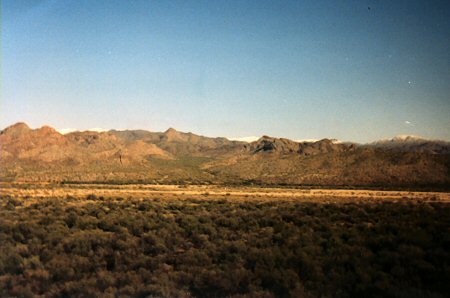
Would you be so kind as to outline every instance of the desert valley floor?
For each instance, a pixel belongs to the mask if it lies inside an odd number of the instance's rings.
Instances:
[[[9,297],[237,297],[448,297],[450,273],[450,193],[348,189],[267,188],[253,186],[239,187],[208,185],[191,185],[2,183],[0,189],[0,296]]]
[[[230,186],[212,185],[169,185],[147,184],[94,184],[86,183],[80,184],[42,183],[29,183],[25,182],[5,183],[0,183],[0,188],[3,195],[19,198],[46,198],[50,197],[61,198],[67,197],[82,198],[91,195],[102,197],[114,197],[131,198],[144,200],[147,198],[176,199],[192,199],[199,198],[258,201],[266,201],[270,200],[300,202],[324,203],[367,202],[387,201],[404,203],[417,201],[422,202],[433,201],[446,202],[450,203],[450,192],[438,192],[394,190],[343,189],[313,188],[292,188]]]

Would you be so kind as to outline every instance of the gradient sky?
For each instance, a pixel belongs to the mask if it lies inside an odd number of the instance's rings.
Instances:
[[[390,0],[320,1],[167,1],[1,0],[1,73],[0,129],[19,121],[25,121],[33,128],[46,124],[58,128],[88,129],[94,127],[163,131],[170,127],[209,136],[241,137],[267,135],[297,139],[319,139],[325,137],[364,142],[406,134],[450,140],[450,1],[394,1]]]

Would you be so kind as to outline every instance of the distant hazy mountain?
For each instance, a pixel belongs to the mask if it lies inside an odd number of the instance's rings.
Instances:
[[[374,142],[369,144],[371,147],[384,149],[403,152],[417,152],[439,154],[450,154],[450,142],[443,141],[439,140],[430,140],[422,138],[422,137],[406,135],[402,135],[386,140],[382,140]]]
[[[287,139],[264,136],[253,142],[232,141],[225,138],[209,138],[190,133],[179,132],[172,128],[164,132],[151,132],[143,130],[107,131],[103,132],[87,131],[62,134],[48,126],[32,130],[25,123],[18,123],[0,131],[0,179],[10,181],[54,181],[172,183],[243,183],[311,185],[418,186],[450,185],[450,158],[448,142],[426,140],[414,137],[399,137],[363,145],[336,142],[328,139],[298,142]]]

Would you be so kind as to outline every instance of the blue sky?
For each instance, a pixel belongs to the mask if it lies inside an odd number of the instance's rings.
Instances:
[[[163,131],[170,127],[209,136],[239,137],[269,135],[294,139],[318,139],[326,137],[363,142],[404,134],[450,140],[450,3],[446,1],[238,1],[63,1],[50,0],[38,1],[3,0],[1,9],[1,73],[0,129],[22,120],[34,128],[46,124],[58,128],[88,129],[94,127]]]

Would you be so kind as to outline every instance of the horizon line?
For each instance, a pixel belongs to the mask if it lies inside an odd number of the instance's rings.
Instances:
[[[52,129],[62,135],[78,132],[86,132],[105,133],[113,131],[134,131],[138,130],[145,131],[152,133],[164,133],[170,130],[174,130],[181,133],[189,133],[203,137],[214,138],[224,138],[231,141],[236,141],[250,143],[260,139],[267,135],[255,136],[232,137],[218,136],[208,136],[194,133],[189,131],[189,132],[180,131],[170,126],[166,131],[152,131],[147,129],[139,128],[134,129],[132,128],[122,128],[118,129],[114,128],[108,129],[97,127],[87,129],[65,128],[57,128],[46,124],[36,128],[32,127],[23,121],[19,121],[0,130],[2,132],[9,128],[19,125],[24,125],[33,130],[41,129],[47,127]],[[287,139],[298,143],[305,142],[316,142],[321,140],[328,139],[336,143],[341,143],[370,144],[386,141],[405,140],[409,138],[415,140],[442,142],[450,142],[450,140],[438,139],[432,139],[417,135],[400,134],[392,137],[378,139],[368,142],[344,141],[334,138],[323,138],[319,139],[315,138],[301,139],[296,139],[281,137],[274,137],[272,138]]]

